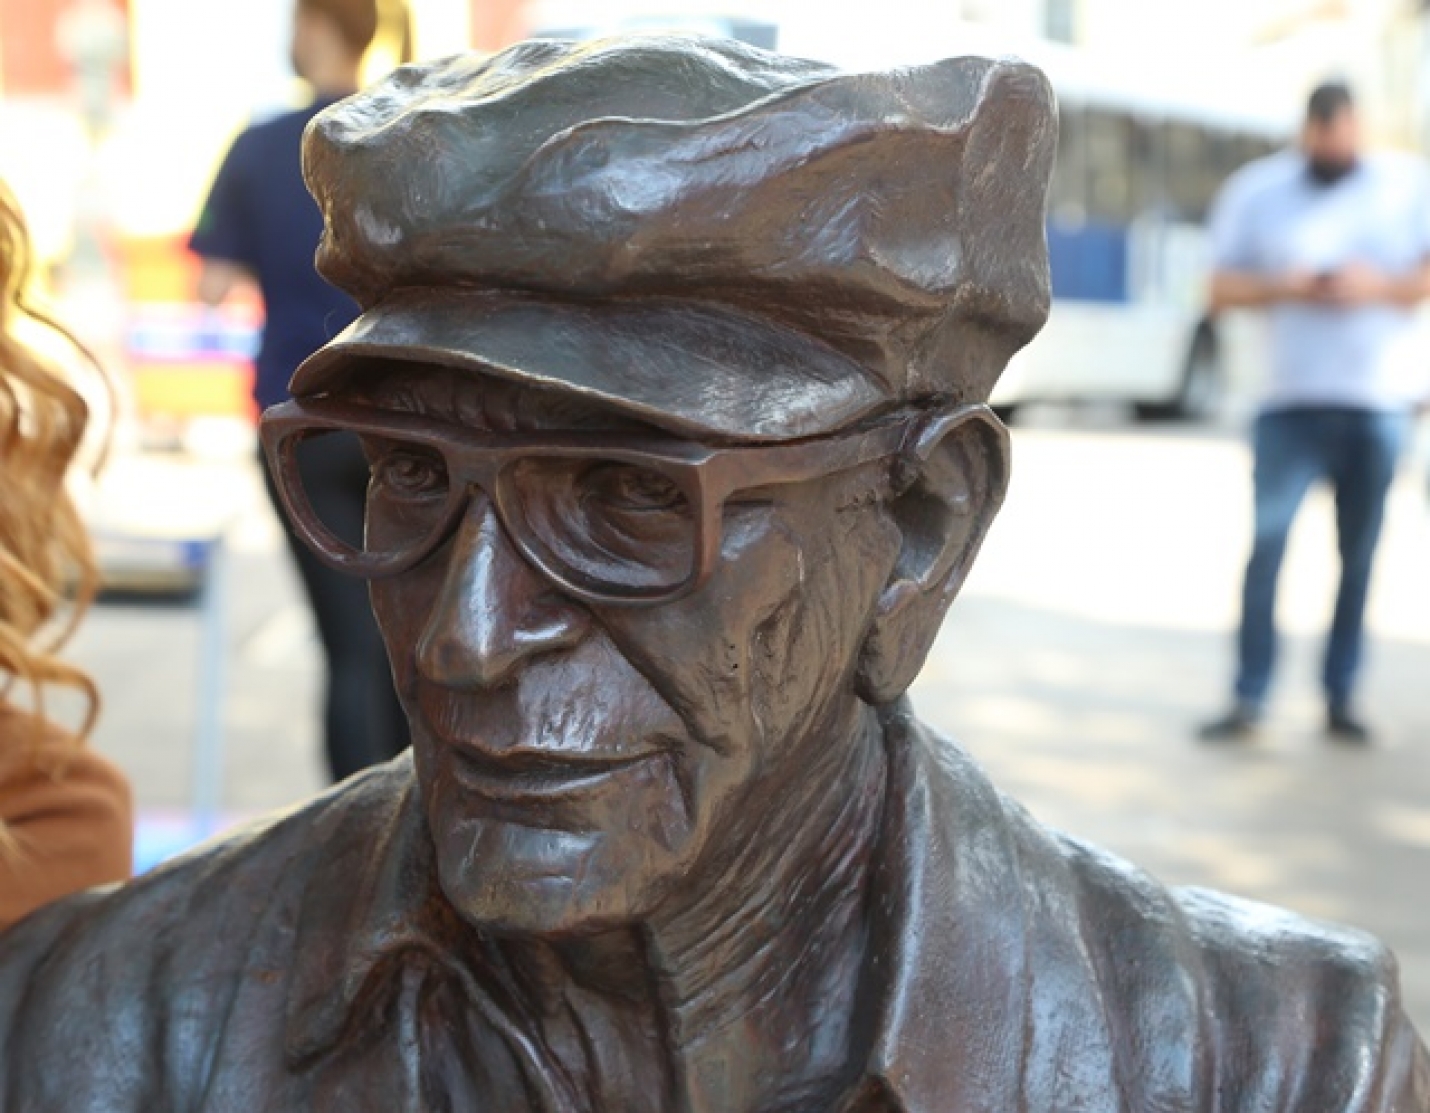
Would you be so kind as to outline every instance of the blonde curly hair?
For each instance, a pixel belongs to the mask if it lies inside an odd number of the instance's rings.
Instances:
[[[66,485],[66,473],[79,448],[90,417],[86,401],[62,373],[16,338],[15,326],[22,317],[36,321],[67,339],[106,385],[95,361],[67,330],[25,301],[32,265],[29,236],[16,200],[7,187],[0,182],[0,491],[0,702],[10,702],[17,687],[23,692],[38,726],[45,718],[45,691],[54,685],[80,692],[86,709],[75,740],[80,743],[92,729],[99,707],[98,691],[89,675],[58,656],[96,592],[97,572],[88,536]],[[0,844],[6,834],[0,823]]]

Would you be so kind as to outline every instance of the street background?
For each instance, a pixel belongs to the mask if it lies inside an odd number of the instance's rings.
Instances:
[[[1378,732],[1374,748],[1348,751],[1322,738],[1316,672],[1337,569],[1330,506],[1317,492],[1292,537],[1279,603],[1286,640],[1273,712],[1263,737],[1248,746],[1212,749],[1193,740],[1195,724],[1225,708],[1239,580],[1249,525],[1249,461],[1243,438],[1253,383],[1235,375],[1191,423],[1138,424],[1129,405],[1023,405],[1015,426],[1011,497],[914,693],[920,714],[967,745],[1002,786],[1047,822],[1111,848],[1172,882],[1208,885],[1375,930],[1400,954],[1413,1015],[1430,1032],[1430,422],[1423,422],[1392,499],[1370,610],[1371,651],[1360,706]],[[260,309],[251,295],[212,312],[193,304],[194,266],[182,247],[218,162],[239,128],[302,97],[286,67],[290,0],[0,0],[0,173],[19,194],[34,233],[50,302],[99,354],[119,390],[110,466],[80,492],[114,586],[72,642],[75,660],[93,672],[106,701],[93,744],[128,771],[139,803],[143,866],[213,830],[299,801],[324,787],[317,731],[321,676],[310,622],[258,477],[247,389]],[[1290,140],[1309,85],[1332,73],[1356,81],[1377,143],[1424,151],[1430,132],[1430,12],[1420,0],[895,0],[869,8],[792,0],[644,5],[607,0],[411,0],[419,59],[471,47],[495,49],[534,31],[632,29],[672,16],[849,65],[895,65],[1007,42],[1058,62],[1074,86],[1116,71],[1138,97],[1090,113],[1078,149],[1081,198],[1061,173],[1054,192],[1056,247],[1096,251],[1075,286],[1056,286],[1055,321],[1074,321],[1077,301],[1098,311],[1044,349],[1043,372],[1116,370],[1127,392],[1149,377],[1170,328],[1194,324],[1204,279],[1199,229],[1209,191],[1248,153]],[[1148,120],[1174,103],[1204,112],[1163,141]],[[1174,170],[1166,196],[1140,184],[1148,169]],[[198,753],[218,758],[216,776],[195,776]],[[1121,331],[1143,309],[1158,329]],[[195,815],[207,792],[218,812]]]

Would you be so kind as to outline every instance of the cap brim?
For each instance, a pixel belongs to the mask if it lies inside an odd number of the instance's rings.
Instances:
[[[796,439],[843,427],[883,406],[890,399],[868,372],[847,357],[804,334],[724,307],[656,297],[583,304],[467,290],[408,288],[384,299],[301,365],[292,377],[291,392],[300,397],[327,392],[339,385],[360,359],[375,358],[432,364],[575,393],[681,435],[752,441]]]

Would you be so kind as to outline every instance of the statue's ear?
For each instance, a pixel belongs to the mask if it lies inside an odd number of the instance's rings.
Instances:
[[[899,558],[881,595],[862,650],[856,677],[857,694],[868,703],[882,706],[898,698],[917,676],[935,639],[948,608],[962,586],[1006,492],[1009,472],[1008,432],[986,406],[976,405],[956,410],[931,421],[903,459],[903,478],[896,477],[896,489],[903,488],[887,507],[902,536]]]

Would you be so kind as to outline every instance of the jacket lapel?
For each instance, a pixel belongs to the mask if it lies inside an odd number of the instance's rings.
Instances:
[[[906,1113],[1006,1113],[1023,1109],[1118,1110],[1123,1104],[1096,972],[1084,947],[1074,885],[1061,852],[1051,836],[1000,795],[968,756],[950,742],[932,735],[914,719],[906,700],[892,708],[885,720],[891,774],[884,842],[874,883],[876,919],[871,945],[889,980],[867,1073],[884,1086],[889,1108]]]

